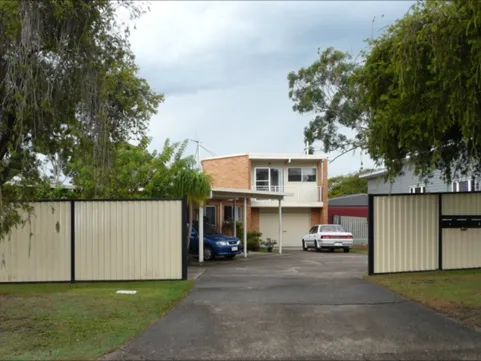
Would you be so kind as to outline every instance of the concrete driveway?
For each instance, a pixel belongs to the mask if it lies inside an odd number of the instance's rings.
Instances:
[[[481,358],[481,334],[361,279],[367,268],[367,257],[362,255],[338,253],[293,252],[280,256],[251,258],[207,265],[194,290],[181,304],[158,323],[124,347],[122,352],[112,356],[117,359],[231,359],[354,360],[473,360]]]

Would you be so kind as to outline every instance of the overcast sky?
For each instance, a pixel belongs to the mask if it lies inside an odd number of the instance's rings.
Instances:
[[[288,97],[287,73],[311,64],[317,58],[317,50],[332,46],[357,53],[366,46],[364,40],[405,14],[413,2],[409,1],[305,1],[244,1],[238,2],[192,1],[155,1],[150,4],[151,11],[136,21],[136,29],[131,32],[131,43],[142,75],[156,91],[164,93],[166,100],[159,108],[158,114],[151,119],[150,134],[153,139],[152,148],[161,149],[165,138],[180,142],[186,138],[199,139],[205,147],[218,155],[238,153],[303,153],[303,130],[310,118],[292,112],[292,103]],[[359,170],[362,159],[365,168],[373,165],[368,156],[356,154],[343,156],[331,164],[329,174],[333,176]],[[195,144],[189,146],[188,153],[195,153]],[[201,151],[202,158],[210,155]]]

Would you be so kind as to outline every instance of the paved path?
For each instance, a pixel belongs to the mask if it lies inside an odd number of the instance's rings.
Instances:
[[[481,360],[481,334],[361,279],[366,270],[367,256],[341,253],[317,253],[300,251],[278,256],[207,264],[192,293],[175,309],[145,333],[134,340],[115,355],[115,359],[176,359],[180,360],[225,359],[356,360]]]

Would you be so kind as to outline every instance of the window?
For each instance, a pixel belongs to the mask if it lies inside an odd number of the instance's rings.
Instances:
[[[419,186],[411,186],[410,189],[410,193],[425,193],[425,186],[421,186],[417,185]]]
[[[322,226],[320,232],[345,232],[344,228],[340,225],[331,225],[327,226]]]
[[[264,167],[262,168],[255,168],[255,180],[256,190],[263,191],[267,191],[278,192],[283,191],[283,168],[272,168]]]
[[[311,228],[309,232],[310,234],[314,234],[317,233],[318,229],[318,226],[315,226]]]
[[[315,168],[289,168],[288,171],[288,181],[291,182],[316,182],[317,180],[317,169]]]
[[[467,180],[462,180],[454,181],[452,185],[452,192],[469,192],[478,191],[479,189],[479,182],[474,178]]]
[[[224,219],[225,221],[233,219],[233,213],[232,215],[233,206],[225,206],[224,209]],[[242,207],[236,207],[236,221],[241,221],[243,220]]]

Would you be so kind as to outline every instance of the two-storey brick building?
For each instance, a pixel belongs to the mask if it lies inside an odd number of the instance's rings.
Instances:
[[[327,223],[328,215],[328,163],[325,158],[315,155],[255,154],[242,154],[202,159],[203,172],[213,175],[214,188],[252,190],[289,193],[282,202],[282,213],[283,247],[300,247],[302,237],[314,224]],[[264,239],[268,237],[277,240],[279,235],[278,202],[273,200],[250,199],[247,204],[247,222],[249,231],[258,231],[262,233]],[[208,201],[204,210],[204,215],[213,223],[221,233],[224,221],[234,218],[241,222],[243,218],[243,202],[237,202],[234,210],[234,200],[213,200]]]

